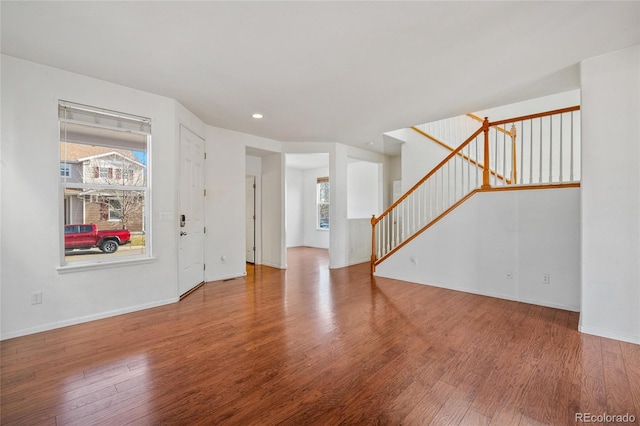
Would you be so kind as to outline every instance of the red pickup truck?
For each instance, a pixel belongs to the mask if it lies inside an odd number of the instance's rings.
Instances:
[[[96,224],[71,224],[65,226],[65,250],[69,251],[75,249],[87,249],[97,247],[104,253],[113,253],[117,251],[119,246],[130,243],[130,230],[111,230],[99,231]]]

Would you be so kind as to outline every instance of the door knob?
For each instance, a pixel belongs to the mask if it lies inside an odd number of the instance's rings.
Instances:
[[[187,232],[181,231],[180,234],[180,236],[186,236],[187,234]]]

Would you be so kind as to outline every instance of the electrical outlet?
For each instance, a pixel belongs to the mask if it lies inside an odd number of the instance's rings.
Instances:
[[[41,304],[42,302],[42,292],[33,292],[31,296],[31,303],[32,305]]]
[[[550,284],[550,274],[548,273],[544,273],[542,276],[542,284]]]
[[[511,270],[508,270],[506,273],[506,277],[507,279],[511,279],[513,278],[513,274]]]

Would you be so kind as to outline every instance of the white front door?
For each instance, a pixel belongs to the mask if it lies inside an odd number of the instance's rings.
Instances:
[[[179,294],[182,295],[204,281],[204,154],[204,140],[187,128],[181,125],[180,130],[180,182],[179,205],[179,254]]]
[[[246,198],[246,262],[255,263],[255,190],[256,188],[254,176],[246,176],[246,186],[245,190]]]

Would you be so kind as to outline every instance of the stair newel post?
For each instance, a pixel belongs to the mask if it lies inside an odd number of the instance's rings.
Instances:
[[[488,117],[485,117],[483,122],[482,129],[484,136],[484,154],[483,175],[483,179],[482,188],[486,189],[491,187],[490,182],[490,163],[489,140],[489,122]]]
[[[371,222],[372,227],[371,256],[371,266],[370,264],[371,272],[372,276],[375,271],[375,263],[377,259],[376,256],[376,233],[375,229],[377,222],[375,215],[372,215]]]

